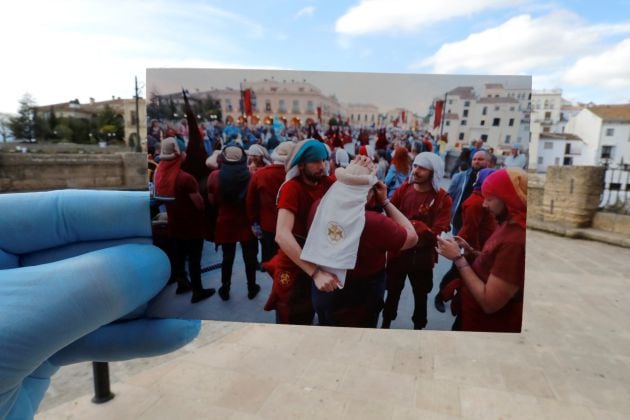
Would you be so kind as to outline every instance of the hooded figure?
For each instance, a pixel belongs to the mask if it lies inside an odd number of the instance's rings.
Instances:
[[[365,208],[368,192],[377,181],[374,168],[370,169],[352,162],[347,168],[338,168],[335,173],[337,180],[329,189],[321,200],[310,229],[300,258],[320,266],[326,271],[335,274],[343,286],[346,275],[346,271],[355,267],[359,242],[365,223]]]
[[[160,162],[154,176],[155,188],[155,198],[165,201],[171,201],[175,199],[175,182],[182,163],[181,154],[176,138],[170,137],[163,139],[162,144],[160,158]]]
[[[257,144],[253,144],[247,149],[246,153],[248,156],[252,156],[261,157],[264,164],[264,165],[268,165],[271,164],[271,158],[266,148],[262,146]]]
[[[297,143],[288,156],[285,164],[285,168],[287,172],[285,180],[287,181],[294,178],[300,174],[298,164],[305,163],[315,162],[323,160],[326,161],[329,159],[329,154],[327,149],[323,143],[314,139],[307,139]],[[326,174],[328,176],[328,164]]]
[[[423,168],[432,170],[433,172],[432,187],[436,192],[440,190],[440,182],[444,175],[444,163],[441,158],[437,155],[433,153],[429,152],[423,152],[418,154],[415,158],[413,162],[413,166],[419,166]]]
[[[484,197],[492,196],[500,199],[504,203],[511,218],[520,226],[524,229],[526,228],[527,200],[527,175],[525,171],[519,168],[512,167],[503,169],[495,172],[488,176],[483,183],[481,190]]]
[[[248,185],[250,178],[250,173],[246,164],[247,157],[242,147],[236,143],[231,143],[224,148],[219,158],[221,163],[219,171],[220,189],[221,198],[227,202],[240,202],[245,200]]]

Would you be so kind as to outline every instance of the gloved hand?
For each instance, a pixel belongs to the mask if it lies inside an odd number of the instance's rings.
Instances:
[[[83,361],[118,361],[167,353],[184,345],[196,337],[200,329],[200,321],[142,318],[146,303],[165,286],[170,273],[169,261],[164,253],[152,245],[149,215],[149,195],[144,192],[93,191],[66,190],[41,193],[0,194],[0,418],[32,418],[43,398],[51,377],[60,366]]]

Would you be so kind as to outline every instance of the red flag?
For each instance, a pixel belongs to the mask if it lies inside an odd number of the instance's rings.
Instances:
[[[252,90],[247,88],[244,92],[244,112],[246,116],[250,116],[253,114],[252,111]]]
[[[317,114],[320,125],[322,121],[322,111],[321,107],[317,107]]]
[[[434,128],[437,128],[441,123],[444,101],[440,100],[435,102],[435,107]]]
[[[182,164],[181,169],[191,174],[199,181],[203,180],[205,186],[205,180],[209,174],[209,170],[205,164],[208,155],[204,147],[203,141],[196,117],[192,110],[185,91],[183,91],[184,105],[189,131],[189,141],[186,150],[186,157]]]
[[[401,117],[403,125],[404,124],[406,123],[406,112],[404,111],[402,111]]]
[[[398,116],[397,118],[392,121],[393,122],[393,126],[396,127],[397,127],[399,120]]]

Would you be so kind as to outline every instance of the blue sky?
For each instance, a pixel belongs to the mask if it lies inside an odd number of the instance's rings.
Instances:
[[[318,1],[312,0],[234,1],[101,1],[79,0],[51,2],[22,0],[18,2],[5,2],[0,6],[3,65],[0,81],[0,112],[16,112],[19,98],[26,92],[31,93],[39,104],[62,102],[75,98],[85,103],[90,98],[132,97],[134,74],[144,83],[146,67],[255,68],[406,73],[475,74],[533,74],[533,89],[562,88],[567,99],[600,103],[630,102],[630,0],[587,1],[461,0],[376,0]]]

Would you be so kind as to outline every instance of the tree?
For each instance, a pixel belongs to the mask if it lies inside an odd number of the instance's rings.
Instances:
[[[0,137],[2,138],[2,142],[6,142],[9,137],[10,137],[11,133],[11,129],[9,125],[9,119],[7,115],[1,115],[0,113]]]
[[[18,115],[9,119],[9,126],[13,134],[16,139],[23,139],[30,140],[35,138],[35,129],[34,118],[35,114],[33,109],[36,105],[34,98],[26,92],[19,102],[20,105],[18,111]]]

